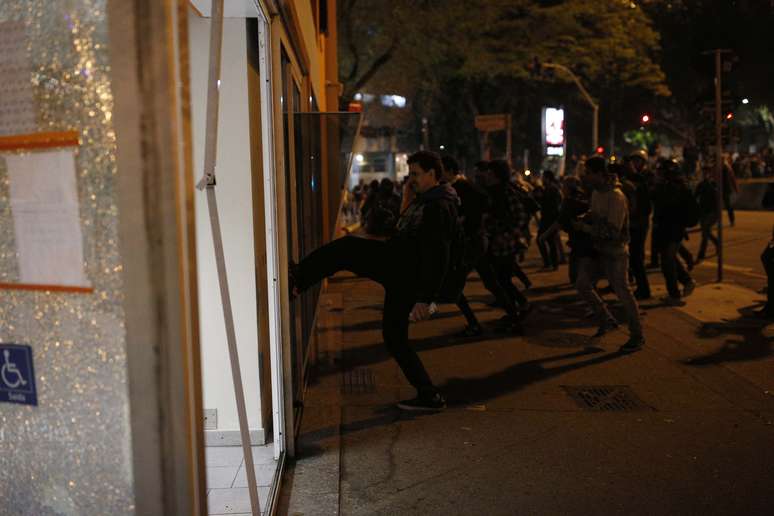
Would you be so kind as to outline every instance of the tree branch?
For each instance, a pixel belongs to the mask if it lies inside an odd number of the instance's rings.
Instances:
[[[364,74],[349,88],[350,92],[356,92],[371,80],[378,70],[383,67],[386,63],[390,61],[398,45],[398,37],[394,36],[388,49],[376,59],[371,64]]]

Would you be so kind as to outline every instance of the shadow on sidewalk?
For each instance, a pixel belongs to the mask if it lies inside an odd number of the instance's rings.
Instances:
[[[529,385],[575,370],[607,362],[625,356],[626,353],[615,352],[602,355],[596,355],[604,350],[600,348],[590,347],[579,351],[532,360],[515,364],[488,376],[476,378],[452,378],[440,387],[447,398],[447,402],[450,407],[459,407],[490,400],[499,396],[515,392]],[[550,368],[543,367],[553,362],[591,356],[592,358]]]
[[[760,360],[774,355],[774,336],[769,337],[763,334],[763,329],[773,323],[769,320],[756,318],[752,310],[760,304],[739,308],[740,317],[730,321],[704,323],[697,329],[697,337],[701,339],[711,339],[724,335],[734,337],[725,340],[722,347],[710,354],[691,358],[684,361],[687,365],[701,366],[719,364],[728,362]]]
[[[618,352],[598,355],[603,349],[590,347],[576,352],[562,354],[515,364],[489,376],[474,378],[452,378],[439,387],[447,398],[447,404],[451,410],[460,410],[469,405],[488,401],[499,396],[515,392],[531,384],[582,368],[600,364],[626,355]],[[373,415],[359,420],[340,423],[338,427],[334,425],[319,428],[299,435],[299,456],[306,458],[324,453],[326,449],[318,444],[322,440],[334,437],[338,433],[345,435],[392,424],[398,422],[436,415],[438,413],[409,413],[400,410],[391,404],[372,407]],[[553,362],[574,359],[593,356],[592,358],[550,368],[543,367]]]
[[[361,367],[365,367],[391,359],[383,342],[366,344],[361,346],[342,350],[340,360],[327,366],[319,365],[314,372],[312,378],[336,374]],[[474,344],[490,341],[514,338],[511,333],[491,331],[480,336],[466,337],[445,334],[419,339],[410,339],[410,346],[419,352],[442,348]],[[377,328],[381,328],[380,322]]]

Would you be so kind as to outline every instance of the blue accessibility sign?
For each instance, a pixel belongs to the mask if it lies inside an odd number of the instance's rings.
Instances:
[[[29,345],[7,344],[0,344],[0,402],[7,402],[32,405],[37,405],[37,396],[35,384],[32,349]]]

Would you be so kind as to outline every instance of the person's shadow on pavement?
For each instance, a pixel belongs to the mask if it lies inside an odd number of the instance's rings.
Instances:
[[[756,318],[752,310],[758,305],[751,305],[739,309],[740,317],[729,321],[704,323],[697,329],[697,337],[701,339],[712,339],[724,335],[735,337],[726,339],[722,347],[709,354],[688,359],[683,362],[689,365],[700,366],[718,364],[728,362],[758,360],[766,358],[774,354],[774,331],[770,337],[763,334],[764,327],[772,324],[772,320]]]
[[[528,361],[514,364],[491,375],[475,378],[452,378],[439,388],[447,398],[447,404],[451,407],[459,407],[484,402],[506,394],[515,392],[531,384],[551,378],[574,370],[599,364],[625,356],[626,353],[616,352],[597,356],[603,349],[595,347],[588,347],[582,350]],[[552,362],[591,356],[592,354],[593,358],[577,361],[554,367],[544,367]]]

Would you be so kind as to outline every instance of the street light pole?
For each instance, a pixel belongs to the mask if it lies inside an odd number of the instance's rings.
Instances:
[[[715,50],[703,52],[704,55],[714,55],[715,69],[715,173],[717,188],[717,207],[718,215],[717,230],[718,234],[717,257],[717,282],[723,282],[723,240],[722,217],[724,195],[722,132],[722,54],[732,53],[727,49],[715,49]]]
[[[570,76],[578,88],[584,98],[589,104],[593,110],[592,139],[592,146],[595,151],[598,147],[598,134],[599,112],[599,105],[584,87],[577,76],[568,68],[560,64],[548,62],[540,64],[542,67],[556,69],[560,70]]]
[[[717,189],[718,223],[717,227],[718,235],[717,264],[717,282],[723,282],[723,240],[722,229],[723,187],[722,138],[722,73],[722,57],[720,49],[715,49],[715,66],[716,70],[715,87],[715,113],[716,167]]]

